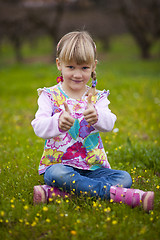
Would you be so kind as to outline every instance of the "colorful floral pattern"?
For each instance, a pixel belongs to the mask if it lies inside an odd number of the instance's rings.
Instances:
[[[87,106],[87,96],[85,96],[80,100],[70,99],[64,92],[61,87],[61,82],[59,84],[53,87],[49,88],[39,89],[39,94],[41,94],[43,90],[47,95],[51,102],[53,110],[53,115],[60,112],[64,110],[64,105],[62,104],[66,101],[70,109],[72,115],[75,119],[74,125],[70,129],[68,132],[60,132],[59,136],[46,140],[44,152],[41,159],[39,167],[39,172],[40,174],[44,173],[46,169],[51,165],[56,163],[60,163],[71,166],[87,170],[90,169],[92,170],[101,166],[111,168],[107,160],[107,157],[104,150],[102,141],[99,132],[94,127],[89,125],[84,118],[83,113]],[[92,98],[92,101],[94,104],[105,95],[109,92],[102,91]]]
[[[84,139],[85,138],[93,131],[96,130],[91,126],[89,125],[85,119],[83,119],[80,124],[79,135],[80,137]]]
[[[78,157],[80,156],[83,159],[85,159],[87,155],[87,153],[86,149],[81,142],[78,142],[74,143],[71,147],[67,148],[67,151],[63,154],[62,159],[63,160],[67,160],[71,159],[73,160]]]
[[[56,150],[58,149],[54,149],[54,150],[50,148],[51,149],[45,149],[43,154],[42,157],[40,164],[49,166],[50,165],[51,165],[58,162],[60,163],[61,162],[61,158],[63,154],[64,153]]]

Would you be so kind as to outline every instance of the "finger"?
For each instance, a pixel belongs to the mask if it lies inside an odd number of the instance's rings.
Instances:
[[[68,112],[70,115],[70,111],[67,103],[65,101],[64,103],[64,107],[66,112]]]
[[[91,102],[92,96],[92,94],[90,92],[87,99],[87,106],[90,107],[88,106],[92,105],[92,100]]]
[[[65,125],[70,127],[73,126],[74,120],[75,119],[69,116],[67,117],[65,117],[61,122],[62,125]]]
[[[95,116],[96,115],[95,110],[94,108],[88,108],[90,109],[86,109],[83,113],[84,116],[91,115]]]

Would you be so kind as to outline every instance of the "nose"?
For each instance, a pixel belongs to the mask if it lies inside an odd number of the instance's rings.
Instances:
[[[77,69],[74,71],[74,78],[78,78],[78,79],[82,77],[82,75],[81,70]]]

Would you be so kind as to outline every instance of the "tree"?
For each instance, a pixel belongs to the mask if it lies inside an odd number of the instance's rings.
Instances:
[[[141,51],[141,56],[146,59],[151,57],[150,56],[150,50],[152,46],[160,37],[160,23],[159,19],[160,15],[160,0],[140,0],[142,1],[136,0],[121,0],[120,3],[120,9],[127,25],[128,29],[135,39]]]

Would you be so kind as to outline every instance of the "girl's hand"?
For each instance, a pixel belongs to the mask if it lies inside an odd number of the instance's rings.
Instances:
[[[64,102],[64,107],[65,109],[61,115],[59,119],[59,128],[63,131],[68,131],[73,125],[75,120],[74,119],[71,115],[69,108],[66,102]]]
[[[96,110],[92,103],[91,98],[92,98],[92,94],[91,93],[88,95],[87,102],[87,109],[83,112],[84,118],[88,123],[89,124],[91,125],[96,123],[98,119],[97,111]]]

